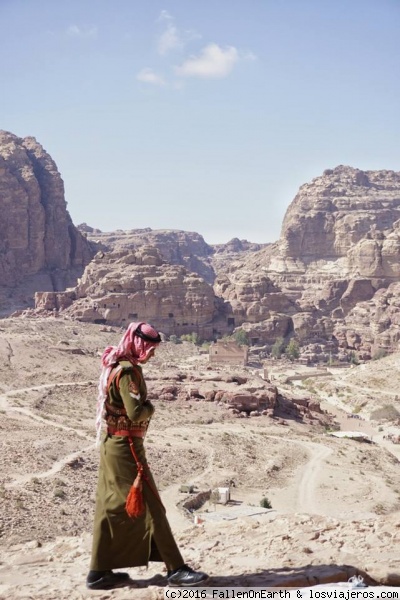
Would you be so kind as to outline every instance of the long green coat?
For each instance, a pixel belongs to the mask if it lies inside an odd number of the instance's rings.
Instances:
[[[119,568],[147,565],[149,561],[163,561],[169,570],[180,568],[184,562],[173,536],[147,462],[142,438],[137,437],[133,438],[135,451],[140,461],[144,465],[152,490],[143,478],[143,495],[146,506],[145,514],[135,519],[130,518],[125,511],[125,502],[131,486],[137,474],[136,464],[131,452],[127,437],[105,434],[100,451],[100,463],[94,523],[92,555],[90,569],[100,571]],[[128,418],[135,423],[150,419],[155,409],[147,399],[146,387],[140,367],[134,367],[128,362],[122,361],[123,372],[117,383],[116,377],[109,388],[108,402],[115,409],[125,408]]]

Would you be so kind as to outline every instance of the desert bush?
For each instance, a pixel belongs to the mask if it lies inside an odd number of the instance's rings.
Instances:
[[[249,345],[249,340],[247,332],[242,329],[238,329],[233,335],[233,337],[236,342],[239,346],[245,345]]]
[[[300,354],[298,341],[293,338],[292,338],[289,343],[285,350],[285,353],[289,360],[293,361],[299,358]]]
[[[197,333],[195,332],[190,333],[192,334],[184,334],[180,336],[180,340],[183,341],[187,341],[197,345],[198,343],[199,345],[199,337]]]
[[[371,360],[378,360],[383,358],[387,356],[388,353],[387,352],[384,348],[378,348],[373,354],[371,358],[373,359]]]
[[[284,338],[282,337],[278,337],[274,343],[271,349],[271,355],[275,358],[281,358],[282,355],[285,349],[285,345]]]
[[[54,497],[58,498],[63,499],[66,497],[66,493],[65,492],[62,488],[58,487],[56,487],[54,491]]]
[[[267,497],[263,497],[260,501],[260,506],[267,509],[272,509],[272,505],[270,501]]]

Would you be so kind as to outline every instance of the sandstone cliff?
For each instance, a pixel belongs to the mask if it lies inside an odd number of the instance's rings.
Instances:
[[[130,321],[141,320],[148,321],[168,335],[178,335],[196,333],[208,340],[220,333],[221,319],[212,287],[197,274],[188,271],[183,266],[166,263],[157,249],[152,246],[141,246],[137,249],[125,249],[106,252],[100,251],[86,269],[76,287],[61,293],[37,292],[36,297],[36,311],[62,311],[66,314],[83,321],[116,325],[127,325]]]
[[[0,293],[3,310],[31,303],[34,291],[40,289],[59,290],[72,283],[90,260],[93,254],[87,241],[74,226],[67,210],[64,195],[64,185],[55,163],[43,148],[33,137],[21,138],[4,131],[0,131],[0,207],[2,216],[0,222]]]
[[[231,333],[237,326],[248,332],[251,343],[264,346],[267,353],[278,337],[298,339],[303,357],[312,360],[326,360],[333,355],[346,360],[354,350],[362,358],[369,358],[379,349],[396,351],[400,337],[395,297],[400,275],[400,174],[392,171],[364,171],[340,165],[301,187],[285,215],[280,239],[276,243],[260,246],[235,239],[225,245],[209,246],[199,234],[192,232],[144,229],[105,233],[83,224],[80,228],[99,252],[76,286],[62,293],[53,285],[54,293],[37,293],[38,311],[58,310],[82,320],[121,325],[135,318],[150,320],[168,335],[196,332],[204,340]],[[48,234],[48,247],[54,239]]]
[[[12,309],[30,306],[35,292],[38,312],[60,311],[80,320],[122,325],[135,318],[150,320],[168,335],[196,332],[201,338],[209,339],[232,332],[236,326],[248,332],[251,343],[264,346],[267,353],[278,337],[298,339],[303,357],[326,360],[332,353],[343,359],[355,351],[360,358],[369,358],[378,352],[398,350],[400,337],[400,308],[397,301],[400,283],[400,174],[392,171],[367,171],[341,166],[328,170],[301,188],[286,212],[280,238],[275,244],[256,245],[236,238],[226,244],[211,246],[196,232],[144,229],[104,233],[85,224],[75,229],[66,207],[63,182],[53,159],[32,136],[22,139],[8,132],[0,131],[0,206],[2,210],[0,225],[0,314],[7,315]]]
[[[209,283],[213,283],[215,275],[211,260],[213,248],[206,243],[202,236],[195,232],[189,232],[178,230],[154,230],[150,228],[127,230],[120,230],[112,232],[101,232],[92,230],[85,224],[77,226],[79,230],[86,231],[88,239],[95,243],[97,248],[106,252],[110,251],[130,253],[144,246],[156,248],[164,261],[170,264],[184,266],[187,270],[197,273]]]
[[[382,300],[383,290],[400,279],[400,174],[392,171],[364,171],[340,165],[301,187],[286,213],[279,241],[240,260],[234,261],[216,283],[217,292],[233,305],[233,311],[253,338],[268,345],[275,329],[277,336],[295,335],[312,357],[321,352],[321,345],[343,353],[356,350],[366,359],[379,346],[391,351],[396,350],[400,335],[394,313],[398,312],[391,301],[390,306]],[[343,334],[359,328],[357,335]]]
[[[255,244],[235,238],[225,244],[209,245],[199,233],[179,230],[154,230],[150,228],[126,230],[119,230],[111,232],[102,232],[85,224],[78,225],[78,229],[85,234],[90,241],[100,250],[107,251],[130,252],[143,246],[153,247],[157,249],[164,261],[171,264],[184,266],[189,271],[198,273],[208,283],[213,284],[218,273],[223,272],[233,260],[255,252],[269,244]]]

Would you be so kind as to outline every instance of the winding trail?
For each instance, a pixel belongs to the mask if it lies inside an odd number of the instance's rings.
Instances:
[[[40,479],[44,479],[52,476],[56,474],[61,471],[64,467],[66,465],[72,461],[82,456],[86,452],[94,448],[96,443],[92,443],[92,444],[86,447],[74,452],[70,453],[54,463],[51,469],[45,471],[25,474],[15,478],[11,483],[6,483],[5,488],[9,489],[17,487],[23,485],[27,483],[34,477]]]
[[[13,397],[32,391],[72,386],[87,386],[89,381],[83,382],[70,382],[47,384],[25,388],[16,389],[0,394],[0,409],[9,413],[18,413],[34,421],[40,422],[52,427],[73,433],[89,443],[78,450],[68,454],[54,463],[51,468],[45,471],[28,473],[14,478],[13,482],[7,482],[6,488],[14,488],[23,485],[34,477],[41,479],[52,477],[63,469],[65,465],[95,448],[95,438],[83,431],[67,425],[39,416],[30,409],[11,405],[10,401]],[[301,466],[297,468],[293,478],[293,496],[289,504],[289,512],[309,512],[318,513],[318,489],[320,472],[332,451],[326,444],[293,439],[287,442],[305,449],[309,454],[309,459]],[[174,527],[181,530],[191,525],[176,505],[176,500],[179,496],[179,484],[172,484],[162,491],[162,497]],[[200,483],[208,480],[213,471],[215,452],[212,447],[208,447],[207,459],[202,470],[192,479],[193,483]],[[399,458],[400,448],[393,448],[374,430],[374,441]],[[341,416],[342,429],[346,430],[346,413],[337,406],[331,405],[332,413]],[[276,435],[268,435],[269,438],[280,438]],[[360,426],[368,426],[364,421]],[[370,434],[372,427],[368,424]],[[203,445],[199,445],[204,449]]]
[[[27,392],[60,387],[77,386],[87,386],[90,382],[86,381],[84,382],[71,382],[50,384],[46,384],[13,390],[0,394],[0,409],[9,413],[16,413],[21,414],[35,421],[43,423],[52,427],[73,433],[83,439],[90,442],[90,444],[65,456],[54,463],[50,469],[46,471],[36,472],[31,472],[14,478],[12,482],[5,483],[5,487],[9,489],[23,485],[30,481],[33,477],[40,479],[48,478],[56,474],[62,470],[66,464],[78,458],[95,447],[95,438],[78,429],[57,422],[47,418],[42,417],[36,414],[31,410],[26,408],[14,406],[9,403],[9,398],[20,395]]]
[[[296,512],[309,512],[318,513],[316,489],[317,491],[318,479],[319,473],[327,457],[332,454],[332,450],[326,446],[310,442],[296,442],[311,451],[312,455],[310,460],[304,466],[302,475],[299,483],[296,504]]]

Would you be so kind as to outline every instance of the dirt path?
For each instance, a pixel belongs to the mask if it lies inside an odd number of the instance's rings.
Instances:
[[[74,452],[70,453],[54,463],[51,469],[41,472],[31,472],[20,476],[16,478],[10,483],[4,484],[7,489],[18,487],[25,484],[30,481],[33,477],[40,479],[44,479],[55,475],[63,469],[65,465],[74,460],[82,456],[86,452],[94,448],[96,443],[92,443],[91,445]]]
[[[300,442],[301,445],[311,452],[311,457],[303,469],[302,475],[298,485],[297,501],[295,507],[295,512],[305,512],[318,514],[318,500],[317,491],[319,482],[318,478],[321,470],[327,457],[332,454],[332,450],[328,447],[323,445],[310,442]]]
[[[285,511],[290,512],[310,512],[318,514],[321,509],[318,499],[318,491],[321,481],[320,475],[327,457],[333,452],[326,444],[297,440],[287,440],[291,444],[295,444],[304,449],[310,454],[307,461],[293,472],[292,482],[289,486],[290,490],[285,501]],[[7,412],[15,412],[35,421],[43,422],[53,427],[74,433],[89,443],[78,450],[60,458],[48,471],[27,473],[16,478],[11,482],[6,487],[17,487],[24,484],[33,477],[42,478],[47,478],[56,474],[69,462],[94,448],[94,437],[78,429],[41,417],[29,409],[12,405],[9,401],[12,397],[17,396],[25,392],[54,388],[61,386],[87,385],[88,382],[68,382],[64,383],[47,384],[14,390],[0,394],[0,407]],[[400,448],[392,447],[391,443],[386,441],[369,423],[361,420],[350,420],[345,412],[336,405],[325,402],[324,407],[335,415],[341,426],[341,430],[358,430],[374,436],[374,440],[397,457],[400,455]],[[181,530],[191,526],[190,521],[185,517],[177,506],[177,498],[179,498],[179,485],[173,484],[162,491],[162,497],[168,511],[169,517],[174,528]],[[204,468],[192,479],[192,483],[205,484],[213,470],[214,456],[214,450],[210,446]],[[241,435],[246,435],[240,427],[233,422],[231,430]],[[268,435],[269,439],[278,439],[280,435]]]
[[[21,395],[22,393],[47,389],[77,385],[80,386],[86,386],[89,382],[69,382],[65,383],[46,384],[13,390],[0,394],[0,409],[8,413],[16,413],[21,414],[34,421],[40,422],[52,427],[73,433],[85,440],[91,442],[89,445],[67,455],[55,462],[49,470],[40,472],[29,472],[23,475],[17,477],[11,482],[5,484],[5,488],[14,488],[25,484],[30,481],[33,477],[40,479],[51,477],[61,471],[65,465],[95,447],[95,438],[78,429],[44,418],[27,408],[14,406],[9,403],[9,398]]]

